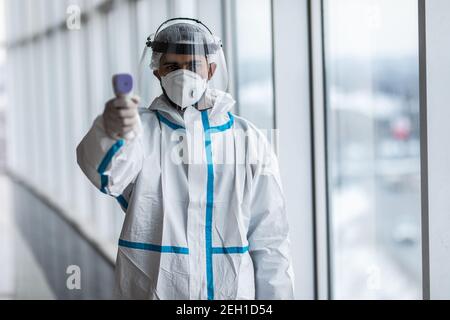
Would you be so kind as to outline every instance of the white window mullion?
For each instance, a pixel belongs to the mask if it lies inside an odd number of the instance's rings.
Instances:
[[[273,4],[274,69],[276,126],[279,131],[279,158],[281,174],[286,197],[291,239],[294,268],[296,282],[295,287],[296,299],[314,299],[315,293],[313,201],[313,182],[311,172],[312,165],[311,142],[311,123],[309,62],[308,17],[308,0],[275,0]]]

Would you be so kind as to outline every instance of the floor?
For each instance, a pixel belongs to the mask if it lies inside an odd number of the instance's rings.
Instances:
[[[47,300],[54,299],[55,297],[45,277],[44,273],[18,228],[14,220],[13,212],[12,187],[10,180],[4,176],[0,176],[0,214],[0,271],[0,299],[4,300],[21,299],[43,299]]]
[[[84,238],[62,219],[60,215],[35,196],[27,189],[6,177],[0,175],[0,299],[46,299],[70,300],[91,299],[113,299],[113,288],[114,282],[113,265],[108,261]],[[79,271],[79,286],[73,286],[73,277],[68,273],[74,265]]]

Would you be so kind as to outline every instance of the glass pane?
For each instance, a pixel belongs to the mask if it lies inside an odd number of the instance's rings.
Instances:
[[[332,296],[337,299],[421,299],[421,228],[420,161],[418,28],[418,2],[411,0],[324,0],[324,26],[325,36],[328,162],[328,182],[330,206],[330,228]]]
[[[239,111],[240,115],[251,121],[257,126],[262,129],[272,129],[274,125],[273,88],[272,55],[272,34],[271,11],[271,0],[240,0],[234,2],[235,8],[235,16],[236,20],[234,33],[237,39],[236,47],[237,63],[237,96]],[[258,11],[253,9],[258,7]]]

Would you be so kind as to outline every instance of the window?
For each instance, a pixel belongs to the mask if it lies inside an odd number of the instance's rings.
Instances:
[[[261,129],[272,129],[274,126],[274,110],[273,73],[272,62],[273,58],[272,49],[272,33],[271,0],[240,0],[234,2],[235,16],[235,25],[234,34],[236,37],[236,54],[237,96],[239,111],[240,115],[248,119]]]
[[[138,36],[137,37],[139,58],[140,58],[146,42],[147,37],[155,33],[160,25],[166,20],[168,19],[168,13],[169,9],[168,2],[164,0],[144,0],[136,3],[136,20],[138,32]],[[150,68],[150,61],[143,61],[145,70],[138,70],[143,73],[136,75],[136,80],[137,82],[136,89],[141,98],[141,107],[149,107],[155,98],[162,94],[161,85],[154,76],[152,71]]]
[[[324,17],[327,118],[328,178],[331,260],[331,277],[332,297],[338,299],[421,299],[421,228],[419,107],[418,2],[409,0],[324,0]]]

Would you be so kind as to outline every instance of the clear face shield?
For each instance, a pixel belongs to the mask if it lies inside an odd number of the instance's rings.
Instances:
[[[151,91],[156,90],[155,85],[162,87],[163,92],[172,104],[182,109],[193,106],[201,110],[210,108],[215,96],[228,89],[228,74],[221,40],[213,35],[209,29],[198,20],[184,18],[170,19],[161,25],[155,34],[149,37],[141,59],[138,82],[139,94],[145,99],[151,96]]]

